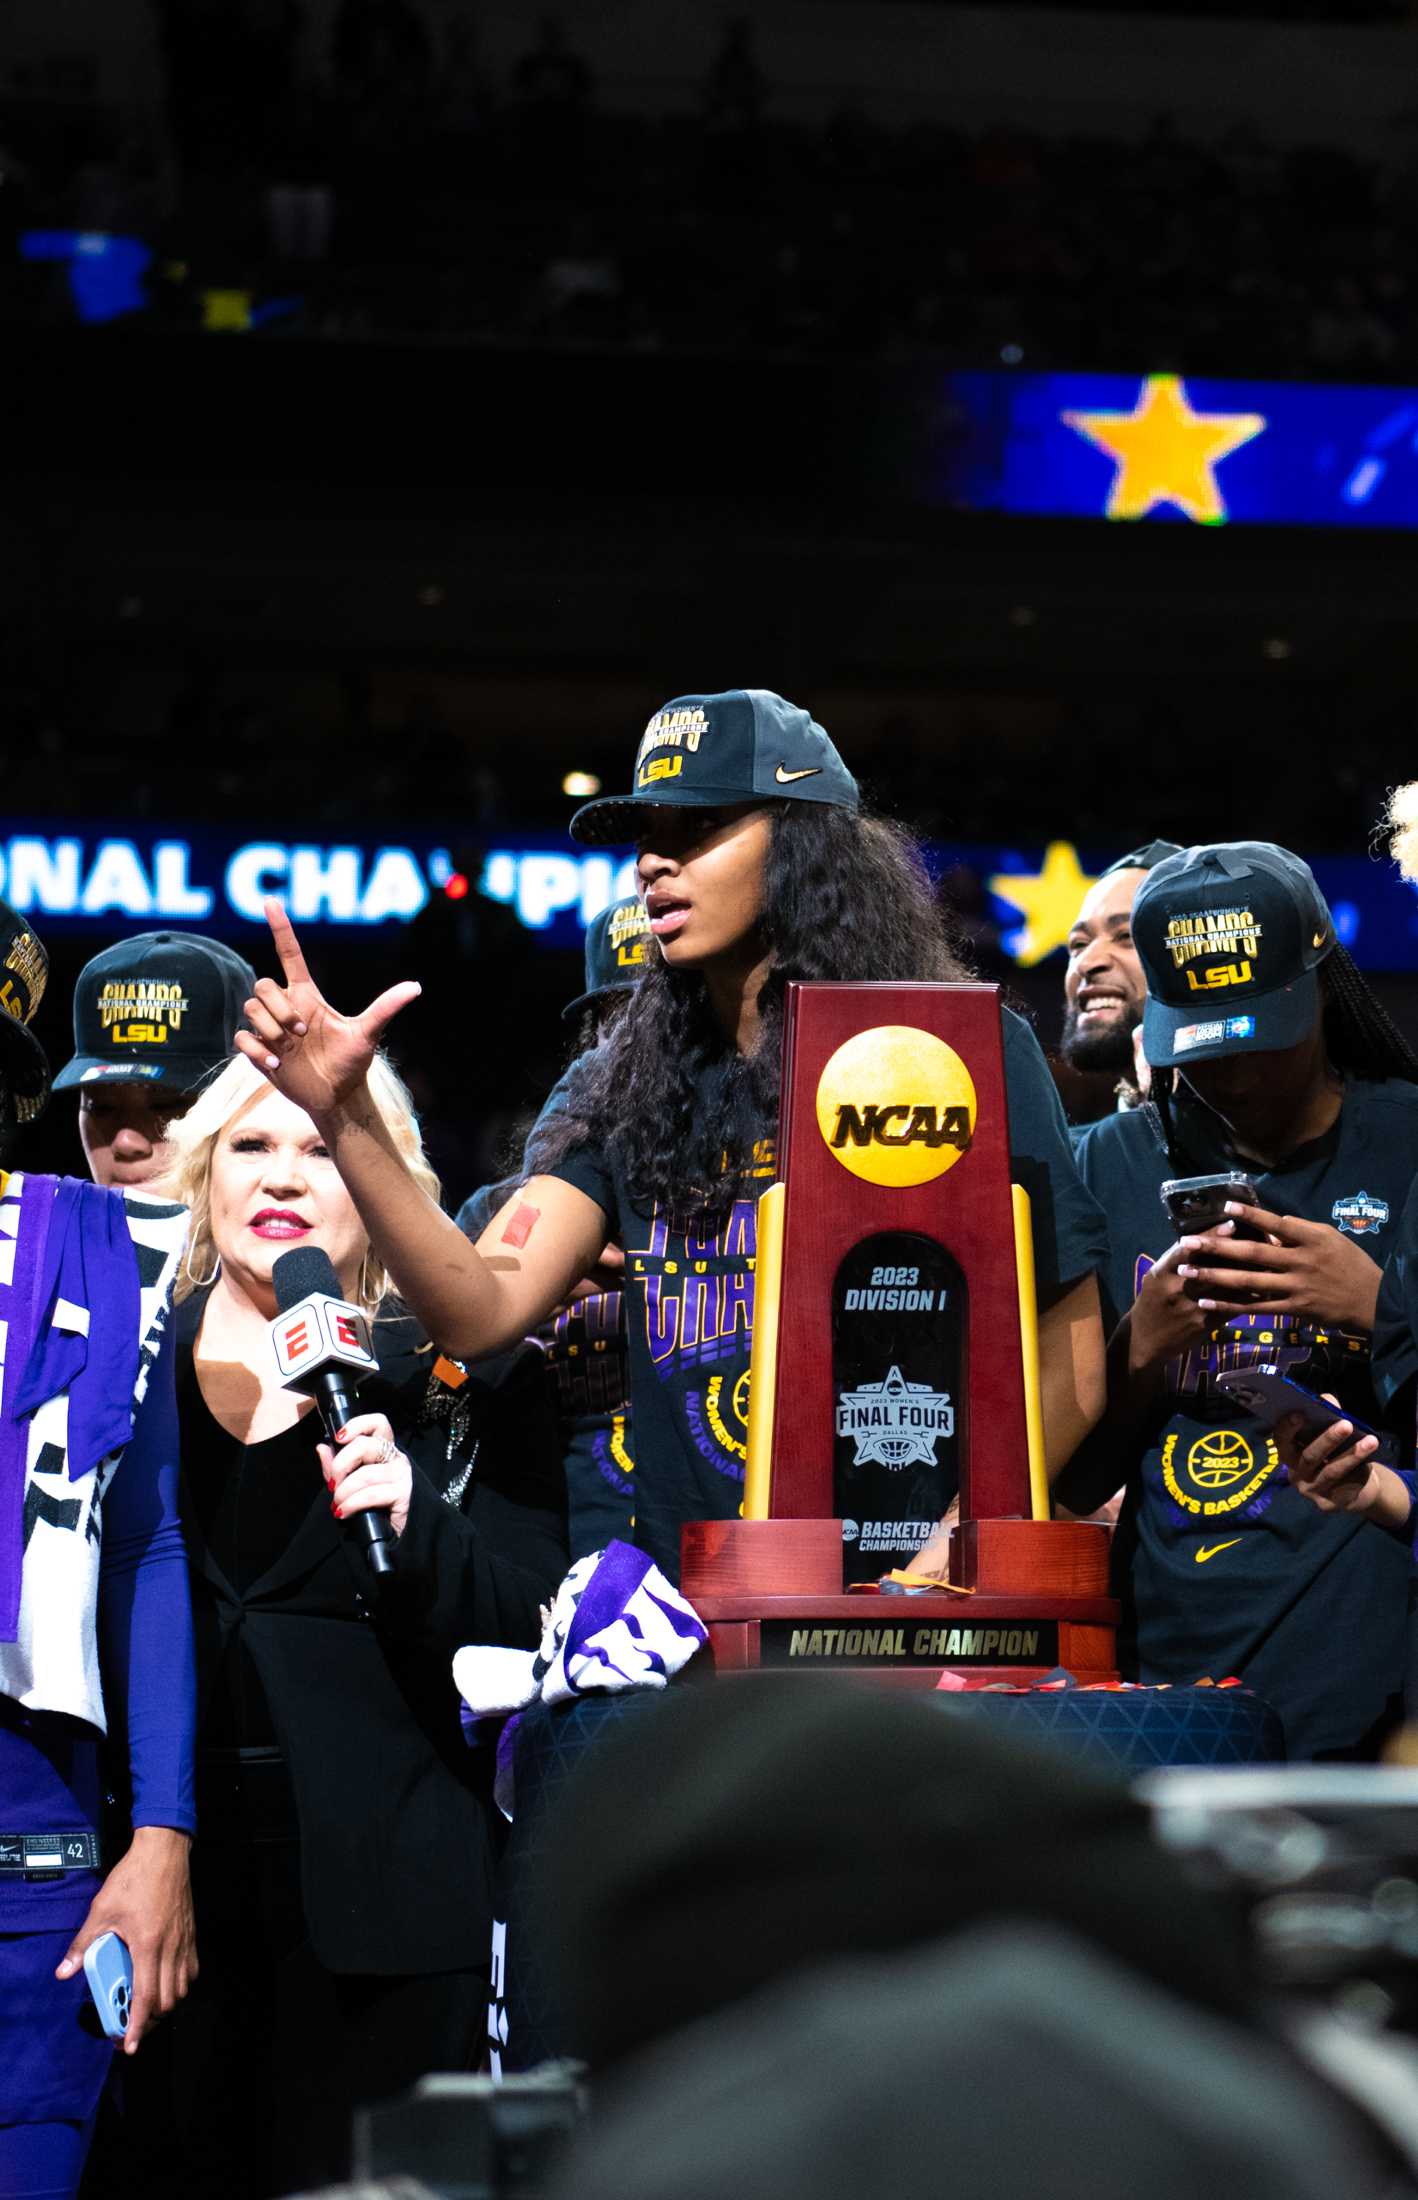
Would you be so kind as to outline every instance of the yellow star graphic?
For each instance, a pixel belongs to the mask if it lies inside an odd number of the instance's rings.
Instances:
[[[1193,412],[1181,377],[1169,373],[1147,376],[1133,413],[1064,411],[1062,421],[1118,462],[1105,509],[1108,518],[1139,519],[1160,504],[1174,504],[1195,522],[1221,525],[1228,515],[1213,471],[1221,461],[1267,429],[1266,417],[1252,414],[1214,415]]]
[[[990,891],[1019,910],[1026,922],[1021,930],[1006,938],[1005,945],[1023,968],[1037,964],[1065,944],[1085,895],[1096,881],[1082,871],[1074,845],[1057,840],[1049,845],[1039,874],[999,874],[989,878]]]

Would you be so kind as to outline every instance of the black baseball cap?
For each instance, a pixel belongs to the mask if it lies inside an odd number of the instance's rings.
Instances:
[[[56,1091],[101,1082],[147,1081],[190,1092],[231,1055],[246,1000],[256,985],[253,967],[221,941],[181,932],[162,931],[131,936],[95,956],[80,973],[74,996],[75,1053],[54,1081]]]
[[[585,991],[562,1009],[563,1020],[575,1020],[586,1009],[630,991],[645,972],[650,938],[649,918],[637,894],[609,904],[588,926],[585,937]]]
[[[1155,1067],[1175,1067],[1245,1051],[1276,1051],[1298,1044],[1312,1029],[1320,1008],[1318,968],[1337,943],[1333,918],[1308,866],[1291,852],[1271,843],[1237,842],[1193,847],[1158,864],[1141,884],[1132,912],[1132,935],[1148,982],[1142,1037],[1147,1060]]]
[[[860,790],[826,732],[803,710],[770,691],[737,689],[714,694],[690,694],[666,702],[648,721],[636,755],[633,790],[629,796],[601,798],[580,808],[571,819],[571,835],[586,844],[628,843],[635,839],[645,807],[710,806],[761,800],[801,799],[857,810]]]
[[[1151,870],[1166,859],[1184,853],[1181,844],[1156,838],[1118,858],[1104,869],[1098,876],[1106,877],[1131,869]]]
[[[44,1108],[50,1089],[50,1066],[44,1049],[29,1027],[43,999],[49,972],[48,956],[43,944],[28,924],[9,904],[0,901],[0,1024],[0,1123],[11,1126],[32,1121]]]

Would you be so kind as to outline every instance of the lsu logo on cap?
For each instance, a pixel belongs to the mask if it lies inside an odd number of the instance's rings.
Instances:
[[[47,964],[35,936],[27,931],[20,931],[12,941],[3,966],[4,972],[11,973],[0,980],[0,1008],[16,1021],[28,1026],[42,1001],[47,979]]]
[[[637,901],[629,906],[616,908],[612,913],[608,928],[608,942],[617,970],[642,969],[646,962],[650,929],[648,915],[643,905]]]
[[[1253,982],[1263,927],[1249,908],[1232,907],[1182,913],[1169,918],[1165,944],[1178,971],[1184,973],[1189,992],[1210,992]],[[1199,970],[1191,966],[1202,958],[1216,957]]]
[[[708,716],[700,705],[658,711],[647,724],[637,756],[635,778],[637,791],[679,776],[682,772],[684,753],[696,754],[703,736],[709,729]]]
[[[1376,1232],[1389,1222],[1391,1212],[1389,1203],[1361,1191],[1335,1201],[1332,1207],[1332,1221],[1341,1232],[1358,1236]]]
[[[113,1045],[153,1044],[166,1045],[170,1033],[178,1031],[190,1004],[179,982],[137,979],[105,981],[98,1004],[102,1027]]]
[[[890,1025],[859,1032],[835,1051],[822,1070],[816,1094],[816,1112],[821,1136],[844,1169],[868,1182],[907,1188],[935,1180],[955,1165],[971,1144],[977,1111],[975,1087],[963,1059],[941,1039],[917,1027]]]

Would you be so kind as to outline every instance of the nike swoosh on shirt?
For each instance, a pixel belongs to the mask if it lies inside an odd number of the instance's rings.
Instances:
[[[775,776],[777,783],[785,785],[809,776],[817,776],[823,767],[812,767],[788,771],[780,763],[777,767]]]
[[[1243,1538],[1235,1538],[1214,1546],[1203,1546],[1198,1548],[1194,1555],[1196,1564],[1202,1564],[1219,1553],[1241,1542]]]

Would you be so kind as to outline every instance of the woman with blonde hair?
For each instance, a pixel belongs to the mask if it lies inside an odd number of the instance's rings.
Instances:
[[[176,1317],[184,1518],[192,1574],[199,1676],[197,1909],[201,1980],[172,2052],[183,2193],[260,2194],[342,2175],[352,2105],[398,2092],[427,2070],[464,2068],[474,2059],[486,1998],[493,1851],[487,1765],[463,1742],[449,1659],[468,1639],[530,1647],[540,1638],[539,1608],[566,1568],[556,1426],[535,1346],[465,1372],[440,1358],[397,1300],[314,1122],[237,1055],[174,1127],[178,1191],[193,1216]],[[368,1312],[379,1363],[337,1448],[320,1441],[312,1402],[283,1387],[271,1343],[274,1260],[296,1245],[326,1252],[345,1298]],[[369,1082],[386,1133],[419,1186],[438,1198],[406,1091],[381,1057]],[[371,1574],[341,1524],[375,1505],[390,1512],[396,1569],[386,1584]]]

